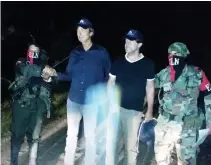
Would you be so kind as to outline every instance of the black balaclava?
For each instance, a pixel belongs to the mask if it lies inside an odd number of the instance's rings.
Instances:
[[[34,64],[39,65],[41,64],[40,53],[40,51],[34,51],[29,48],[27,51],[27,62],[28,60],[30,64]]]
[[[181,74],[186,64],[186,58],[181,56],[171,55],[168,56],[169,61],[169,65],[171,70],[171,79],[173,82],[177,80],[177,79]]]

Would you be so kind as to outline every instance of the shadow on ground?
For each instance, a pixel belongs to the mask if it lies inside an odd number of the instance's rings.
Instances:
[[[66,138],[66,134],[67,128],[65,127],[58,131],[54,134],[42,141],[40,144],[38,156],[38,165],[57,165],[60,155],[64,153],[65,144]],[[102,135],[105,135],[105,123],[101,123],[98,127],[97,132],[97,137],[99,140],[97,146],[97,164],[100,165],[104,165],[105,163],[105,136]],[[83,124],[81,121],[79,136],[79,141],[76,152],[75,161],[75,165],[83,165],[84,163],[85,149],[85,139],[83,133]],[[117,165],[122,165],[122,161],[124,156],[123,147],[124,147],[122,139],[119,139],[119,154],[118,161]],[[28,161],[28,152],[27,152],[20,157],[19,164],[22,165],[27,165]],[[142,147],[142,150],[145,151],[144,154],[148,153],[153,153],[153,146],[149,147],[148,147],[144,144],[140,144],[140,147]],[[143,154],[138,156],[138,161],[137,165],[141,165],[145,164],[146,165],[146,163],[141,164],[141,161],[144,155]],[[153,158],[153,154],[150,154],[148,158],[148,162]]]
[[[66,136],[66,132],[67,128],[65,127],[58,131],[54,134],[41,142],[39,147],[38,154],[38,165],[56,165],[57,161],[58,161],[59,157],[63,152],[64,154],[65,140]],[[24,154],[19,158],[19,164],[22,165],[28,165],[28,152]]]
[[[66,135],[67,128],[65,127],[64,127],[51,136],[47,138],[40,143],[40,146],[38,156],[38,163],[37,165],[63,165],[63,160],[58,164],[58,159],[59,161],[60,157],[64,152],[65,147]],[[140,143],[139,146],[140,150],[140,154],[138,156],[136,165],[156,165],[154,158],[154,145],[148,146],[144,143]],[[98,125],[97,130],[97,137],[98,141],[97,148],[97,165],[105,165],[105,122],[103,122]],[[83,120],[80,125],[79,138],[78,146],[77,147],[75,161],[75,165],[84,165],[85,147],[85,140],[83,132]],[[201,151],[199,154],[198,161],[197,165],[209,165],[211,160],[211,137],[208,137],[206,141],[201,146]],[[123,164],[124,152],[124,146],[122,138],[118,139],[119,144],[118,157],[118,163],[115,165],[121,165]],[[21,156],[20,161],[20,165],[27,165],[28,161],[28,153],[26,153]],[[175,165],[175,161],[174,164]]]

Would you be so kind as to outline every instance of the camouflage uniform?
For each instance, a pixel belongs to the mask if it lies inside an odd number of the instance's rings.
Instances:
[[[43,81],[42,76],[41,78],[42,67],[32,64],[27,65],[22,63],[19,74],[16,74],[16,78],[10,87],[9,87],[11,91],[16,93],[13,98],[12,113],[12,125],[11,148],[11,165],[18,165],[18,155],[26,134],[30,150],[30,158],[29,165],[35,165],[36,161],[38,145],[41,129],[43,123],[44,113],[51,110],[50,109],[51,102],[50,97],[50,84]],[[23,88],[22,92],[19,90]]]
[[[155,154],[156,160],[158,165],[168,165],[172,163],[172,156],[174,152],[176,152],[178,165],[196,165],[196,148],[193,146],[197,140],[198,132],[202,124],[203,116],[202,112],[200,112],[197,106],[197,101],[200,91],[204,92],[205,96],[204,98],[206,113],[206,123],[211,125],[211,89],[210,84],[205,75],[203,71],[196,67],[188,65],[185,65],[179,77],[174,81],[172,81],[171,76],[171,66],[168,67],[160,71],[156,76],[155,84],[156,88],[163,88],[163,98],[159,98],[160,105],[159,110],[160,114],[158,118],[158,123],[155,128]],[[182,43],[175,42],[171,45],[168,50],[168,54],[174,52],[176,56],[185,57],[189,54],[187,47]]]

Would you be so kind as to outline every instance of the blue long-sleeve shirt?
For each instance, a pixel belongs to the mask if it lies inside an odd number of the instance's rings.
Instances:
[[[62,73],[58,71],[57,76],[58,80],[69,81],[71,81],[71,87],[68,96],[71,101],[81,104],[85,104],[85,98],[86,90],[92,85],[102,82],[106,82],[108,79],[108,77],[110,69],[110,60],[109,55],[106,49],[98,45],[93,44],[89,50],[85,51],[83,47],[79,46],[76,48],[70,53],[69,62],[66,69],[66,72]]]

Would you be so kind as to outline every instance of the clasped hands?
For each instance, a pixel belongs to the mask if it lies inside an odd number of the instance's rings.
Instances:
[[[54,77],[58,75],[57,74],[56,70],[48,65],[46,65],[44,69],[42,71],[42,75],[41,75],[45,81],[46,80],[50,78],[50,77]]]

